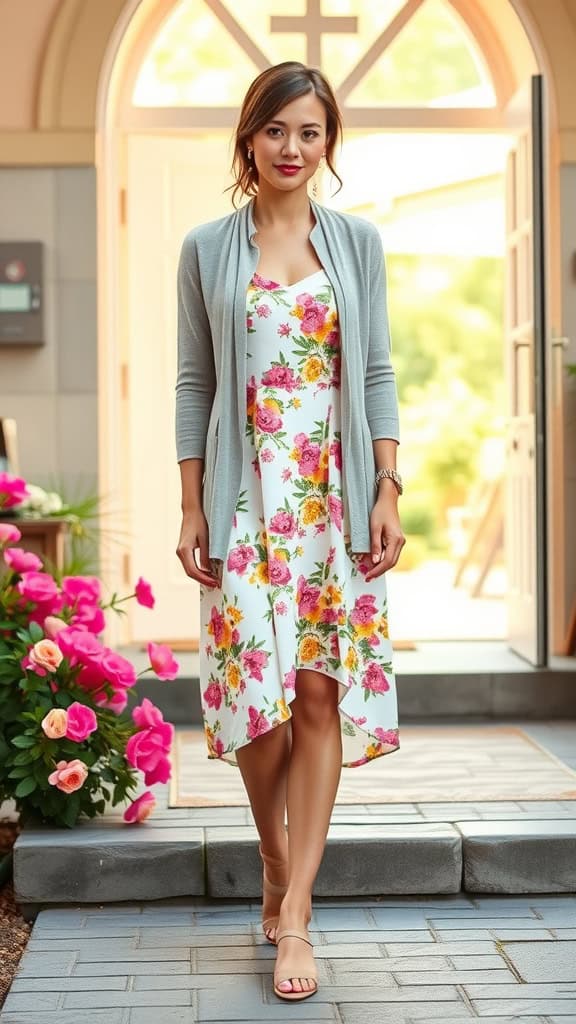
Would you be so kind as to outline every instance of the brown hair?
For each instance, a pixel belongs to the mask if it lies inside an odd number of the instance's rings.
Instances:
[[[342,117],[332,89],[325,76],[316,68],[294,61],[286,61],[266,69],[257,76],[251,84],[244,99],[235,133],[232,166],[235,183],[225,190],[233,189],[232,200],[235,207],[238,193],[252,196],[257,194],[258,172],[253,161],[248,161],[247,140],[264,126],[286,104],[308,93],[313,91],[325,106],[327,125],[325,153],[327,165],[342,187],[342,182],[333,164],[334,153],[338,140],[342,138]]]

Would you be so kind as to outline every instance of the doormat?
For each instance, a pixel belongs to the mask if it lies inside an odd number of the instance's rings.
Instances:
[[[519,727],[504,725],[459,724],[452,725],[400,724],[400,749],[355,768],[342,768],[336,804],[429,802],[565,800],[576,800],[576,773]],[[202,727],[176,730],[172,751],[172,778],[170,784],[169,807],[220,806],[249,806],[239,768],[219,760],[207,758],[207,748]]]

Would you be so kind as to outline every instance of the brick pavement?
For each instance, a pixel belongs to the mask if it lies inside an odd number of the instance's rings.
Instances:
[[[0,1024],[184,1024],[201,1022],[322,1021],[352,1024],[449,1020],[451,1024],[487,1017],[494,1024],[512,1021],[576,1024],[576,894],[468,897],[462,895],[371,899],[315,900],[311,929],[319,971],[319,993],[300,1004],[284,1004],[272,994],[272,974],[275,952],[259,932],[259,904],[185,900],[49,909],[38,914],[30,942],[0,1016]]]

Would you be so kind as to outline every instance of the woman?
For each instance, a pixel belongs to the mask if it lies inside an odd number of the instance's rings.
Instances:
[[[318,70],[289,61],[261,72],[247,91],[235,136],[235,192],[251,197],[247,203],[221,219],[194,228],[184,239],[179,265],[178,370],[176,389],[176,442],[181,474],[183,519],[177,553],[188,575],[201,585],[201,689],[208,753],[240,768],[258,831],[263,862],[263,926],[266,937],[278,947],[273,986],[280,999],[303,999],[317,991],[316,970],[308,930],[313,885],[322,857],[342,766],[356,766],[399,749],[396,694],[387,627],[385,572],[395,564],[404,543],[396,502],[403,485],[396,470],[398,415],[386,306],[384,261],[379,234],[369,222],[324,208],[308,195],[308,187],[323,157],[331,171],[342,122],[331,87]]]

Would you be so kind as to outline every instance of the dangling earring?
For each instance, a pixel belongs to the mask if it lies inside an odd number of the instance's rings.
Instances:
[[[252,159],[252,149],[249,145],[247,148],[247,157],[249,161]]]
[[[312,192],[315,199],[317,199],[318,195],[318,188],[317,183],[315,177],[313,180],[312,188]]]

